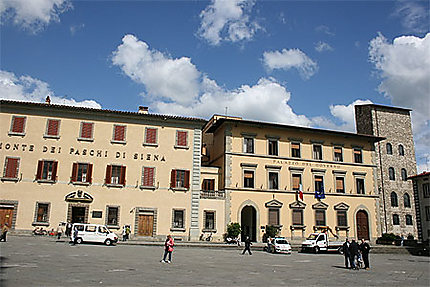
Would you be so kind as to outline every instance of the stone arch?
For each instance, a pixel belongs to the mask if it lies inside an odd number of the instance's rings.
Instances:
[[[260,234],[259,230],[260,222],[259,218],[260,216],[260,212],[256,203],[250,200],[245,200],[240,206],[238,210],[238,220],[241,225],[242,231],[241,236],[244,241],[244,236],[249,235],[252,241],[260,241]]]

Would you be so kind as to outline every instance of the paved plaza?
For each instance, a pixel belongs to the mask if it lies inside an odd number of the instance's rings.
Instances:
[[[163,252],[162,247],[152,246],[121,245],[110,247],[99,245],[86,245],[70,246],[65,242],[57,242],[51,238],[10,236],[7,243],[1,243],[1,286],[313,286],[317,285],[326,286],[429,286],[430,261],[428,257],[419,257],[402,254],[371,254],[371,270],[352,271],[343,268],[343,256],[336,254],[304,254],[295,252],[291,255],[268,254],[262,251],[255,251],[252,256],[241,254],[241,249],[207,249],[195,247],[191,248],[179,246],[174,251],[172,264],[164,264],[159,262]]]

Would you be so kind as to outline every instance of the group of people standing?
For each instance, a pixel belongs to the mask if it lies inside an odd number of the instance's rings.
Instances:
[[[346,240],[344,244],[343,245],[343,252],[345,259],[345,267],[348,269],[358,269],[357,265],[356,267],[355,259],[360,260],[362,259],[364,263],[364,267],[366,270],[370,269],[369,258],[369,252],[371,248],[369,244],[363,239],[361,239],[361,243],[359,245],[353,238],[351,242],[350,243],[348,238],[346,238]]]

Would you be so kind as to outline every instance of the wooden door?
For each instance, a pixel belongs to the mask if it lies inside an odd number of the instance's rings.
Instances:
[[[357,239],[362,239],[369,240],[369,228],[368,215],[366,211],[361,210],[359,211],[358,211],[356,216],[357,228]]]
[[[153,236],[153,231],[154,215],[151,215],[147,214],[145,215],[139,215],[138,226],[138,235],[141,236]]]
[[[13,213],[14,209],[13,207],[0,207],[0,224],[1,228],[6,223],[7,223],[9,228],[13,227],[12,226]]]

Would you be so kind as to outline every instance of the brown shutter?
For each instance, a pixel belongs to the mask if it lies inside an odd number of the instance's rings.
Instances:
[[[187,146],[187,132],[185,131],[177,131],[177,146]]]
[[[6,161],[6,170],[4,176],[7,178],[17,178],[18,176],[18,165],[19,159],[15,158],[7,158]]]
[[[51,180],[56,181],[57,179],[57,171],[58,163],[57,161],[53,161],[52,170],[52,176]]]
[[[279,224],[278,219],[278,214],[279,210],[277,209],[269,209],[269,225],[277,225]]]
[[[143,186],[154,186],[154,168],[146,167],[144,167],[143,182]]]
[[[48,119],[48,122],[47,135],[53,136],[57,136],[58,134],[59,120],[52,120]]]
[[[184,187],[188,189],[190,185],[190,172],[191,171],[187,170],[185,172],[185,180]]]
[[[112,166],[110,165],[108,165],[106,169],[105,185],[106,184],[110,184],[111,182]]]
[[[344,190],[344,183],[343,178],[336,178],[336,189],[339,190]]]
[[[36,180],[38,180],[42,179],[42,174],[44,162],[45,161],[42,160],[38,161],[38,164],[36,176]]]
[[[120,184],[124,186],[125,186],[126,182],[126,166],[121,166],[120,179]]]
[[[293,214],[292,212],[293,218],[293,225],[303,225],[302,216],[302,211],[300,210],[293,210]]]
[[[145,137],[146,143],[155,144],[156,144],[156,139],[157,129],[153,128],[147,128],[146,131],[146,135]]]
[[[293,175],[293,190],[299,190],[300,186],[300,175]]]
[[[24,127],[26,118],[25,117],[21,117],[15,116],[14,118],[13,116],[12,132],[19,133],[23,133],[24,131]]]
[[[84,138],[90,139],[92,138],[93,128],[93,123],[88,123],[82,122],[81,127],[81,136],[79,137]]]
[[[117,141],[124,141],[125,139],[125,126],[119,125],[115,125],[114,128],[114,140]]]
[[[77,180],[78,164],[79,163],[73,163],[72,169],[71,182],[76,182]]]
[[[293,149],[300,149],[300,144],[296,143],[292,143],[291,145]]]
[[[87,173],[87,181],[88,183],[92,183],[92,176],[93,164],[88,164]]]
[[[252,179],[253,177],[253,172],[251,171],[246,171],[245,170],[244,175],[245,178],[249,178]]]
[[[170,186],[171,188],[175,188],[176,186],[176,170],[172,170],[171,173],[171,179]]]

